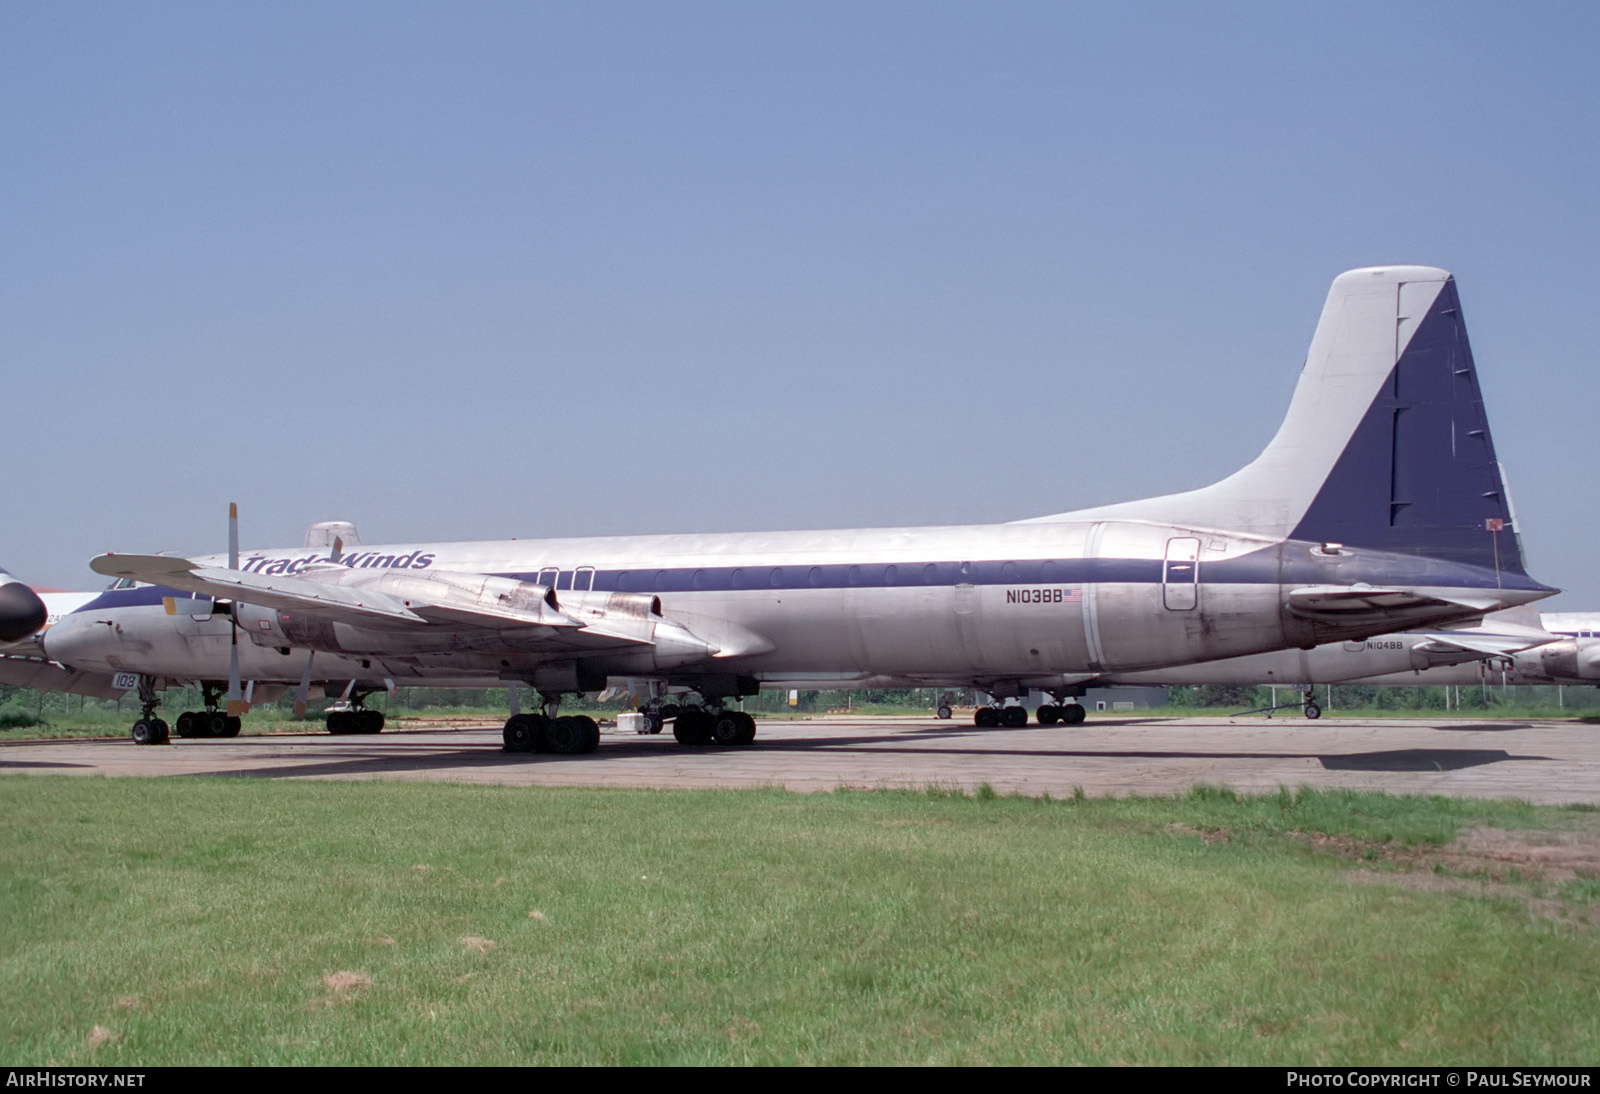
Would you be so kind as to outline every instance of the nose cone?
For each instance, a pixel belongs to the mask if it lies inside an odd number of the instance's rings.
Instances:
[[[31,589],[20,582],[12,581],[0,586],[0,642],[15,642],[32,635],[44,625],[48,614],[45,605]]]

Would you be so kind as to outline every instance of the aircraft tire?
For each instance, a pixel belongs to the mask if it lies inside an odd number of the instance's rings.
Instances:
[[[1320,706],[1314,702],[1309,702],[1304,704],[1303,711],[1305,718],[1314,720],[1320,718],[1321,712]]]
[[[639,711],[643,718],[643,726],[639,732],[640,735],[651,734],[649,735],[659,734],[662,730],[665,720],[661,710],[647,710]]]
[[[674,736],[679,744],[694,747],[702,746],[710,743],[712,732],[712,720],[710,714],[699,707],[683,707],[679,712],[674,722]]]
[[[757,728],[755,720],[750,714],[743,712],[737,712],[742,727],[738,738],[734,743],[740,746],[748,745],[753,743],[757,734]]]
[[[586,716],[564,716],[551,721],[545,735],[550,751],[565,755],[579,755],[593,753],[599,746],[599,732],[597,722]]]
[[[202,736],[219,738],[228,736],[228,716],[220,713],[209,713],[196,716],[203,728]]]
[[[711,734],[712,742],[718,745],[727,746],[738,744],[743,731],[743,727],[736,711],[724,711],[713,719]]]
[[[1036,713],[1037,723],[1042,726],[1052,725],[1059,721],[1061,714],[1060,708],[1053,704],[1044,704],[1039,707]]]
[[[177,717],[175,727],[176,733],[181,738],[191,738],[203,735],[196,724],[199,716],[193,712],[184,712]]]
[[[1001,715],[1001,723],[1008,728],[1021,728],[1027,725],[1029,717],[1026,707],[1018,705],[1002,708]]]
[[[1068,725],[1080,725],[1085,722],[1087,715],[1086,709],[1080,703],[1070,703],[1061,705],[1061,722]]]
[[[363,734],[376,734],[381,733],[385,725],[385,716],[382,711],[364,709],[355,713],[356,732]]]
[[[550,751],[562,755],[578,754],[584,751],[583,745],[585,737],[580,718],[573,716],[561,716],[551,721],[546,733]]]
[[[981,728],[994,728],[1000,725],[1000,713],[997,708],[990,706],[983,706],[976,710],[974,716],[974,724]]]
[[[133,742],[137,745],[146,745],[155,743],[152,737],[151,721],[140,719],[133,724],[131,735]]]
[[[937,710],[937,717],[942,720],[949,720],[952,716],[953,711],[949,705],[940,705]]]
[[[581,737],[580,746],[576,754],[591,754],[598,749],[600,741],[600,733],[598,724],[593,718],[586,716],[579,716],[574,719],[579,725]]]
[[[538,740],[544,736],[544,727],[539,724],[539,716],[532,714],[518,714],[508,719],[503,730],[503,741],[504,751],[511,753],[525,753],[541,750],[536,747]]]
[[[225,717],[225,731],[219,735],[225,737],[232,738],[238,736],[242,728],[242,719],[238,716],[229,715]]]

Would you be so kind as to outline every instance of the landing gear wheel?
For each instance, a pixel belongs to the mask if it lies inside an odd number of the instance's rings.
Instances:
[[[209,713],[199,716],[204,727],[204,736],[217,738],[229,736],[227,730],[228,716],[220,713]]]
[[[582,742],[577,754],[589,754],[597,751],[600,741],[600,735],[598,723],[594,719],[587,716],[578,716],[582,733]]]
[[[242,719],[238,716],[229,715],[225,717],[225,731],[218,736],[232,738],[238,736],[242,728]]]
[[[1000,725],[1000,712],[998,708],[987,706],[976,709],[974,716],[974,724],[980,728],[993,728]]]
[[[1320,718],[1321,712],[1320,706],[1314,702],[1306,702],[1303,707],[1303,713],[1306,718],[1314,720]]]
[[[1036,714],[1038,724],[1042,726],[1057,724],[1061,717],[1061,708],[1053,704],[1044,704],[1039,707]]]
[[[545,740],[545,727],[543,715],[527,713],[513,716],[506,722],[503,731],[503,743],[505,752],[532,752],[546,750],[539,747]]]
[[[1069,725],[1081,725],[1086,719],[1087,711],[1081,704],[1075,703],[1061,705],[1061,723]]]
[[[1004,726],[1010,728],[1021,728],[1026,726],[1028,721],[1028,710],[1024,707],[1019,705],[1002,708],[1001,713],[1001,721]]]
[[[382,711],[363,709],[354,713],[356,725],[356,732],[364,734],[374,734],[381,733],[385,724],[385,717]]]
[[[949,720],[952,716],[952,708],[947,705],[940,705],[937,709],[937,717],[941,720]]]
[[[175,725],[175,731],[180,738],[192,738],[204,735],[197,723],[201,716],[193,712],[184,712],[177,717]]]
[[[659,734],[663,728],[664,720],[660,711],[647,709],[639,712],[642,719],[640,727],[637,731],[638,735]]]
[[[685,707],[680,709],[674,722],[674,735],[679,744],[687,746],[702,746],[710,743],[713,726],[712,716],[702,708],[694,707]]]
[[[726,746],[742,746],[752,743],[756,734],[756,726],[753,717],[741,711],[725,711],[714,719],[712,733],[713,743]]]
[[[165,722],[157,718],[136,720],[132,728],[132,739],[135,744],[146,745],[156,745],[168,743],[169,739],[169,727]]]
[[[353,712],[347,711],[331,711],[326,716],[327,731],[332,735],[345,735],[353,732],[352,719]]]
[[[595,751],[599,743],[598,727],[594,720],[585,716],[563,716],[552,720],[546,733],[551,752],[567,755],[587,754]]]

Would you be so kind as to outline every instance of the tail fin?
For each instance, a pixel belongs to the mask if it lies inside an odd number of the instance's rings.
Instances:
[[[1448,271],[1417,265],[1353,269],[1334,280],[1286,418],[1258,459],[1226,479],[1199,490],[1039,519],[1130,519],[1220,529],[1418,555],[1527,576],[1490,434],[1454,280]]]

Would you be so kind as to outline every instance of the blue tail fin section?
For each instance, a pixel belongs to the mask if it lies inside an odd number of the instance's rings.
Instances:
[[[1303,541],[1343,543],[1348,546],[1419,555],[1525,576],[1524,562],[1490,432],[1454,279],[1449,277],[1420,316],[1406,316],[1406,284],[1399,285],[1396,340],[1405,347],[1290,538]]]

